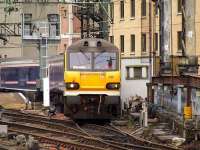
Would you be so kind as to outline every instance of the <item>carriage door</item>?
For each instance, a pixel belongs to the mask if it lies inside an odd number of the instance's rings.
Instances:
[[[26,84],[26,83],[28,80],[28,71],[27,73],[28,69],[29,68],[19,68],[18,72],[19,76],[19,86],[23,88],[25,88]]]

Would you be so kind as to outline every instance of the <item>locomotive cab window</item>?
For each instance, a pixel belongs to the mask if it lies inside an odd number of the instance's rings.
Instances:
[[[92,54],[89,52],[70,52],[69,55],[69,69],[72,70],[91,70],[92,66],[91,59]]]
[[[117,61],[116,63],[117,54],[114,52],[106,52],[102,53],[95,53],[94,56],[94,70],[116,70],[117,68]]]
[[[69,52],[68,54],[68,58],[69,62],[68,67],[70,70],[90,70],[97,71],[102,70],[100,71],[106,70],[104,71],[111,70],[117,70],[118,64],[117,58],[118,56],[116,52],[84,52],[80,51],[82,52]]]

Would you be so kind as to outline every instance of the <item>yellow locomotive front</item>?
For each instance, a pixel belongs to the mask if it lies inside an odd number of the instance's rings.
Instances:
[[[66,88],[64,93],[65,99],[64,105],[65,115],[69,115],[76,119],[111,119],[115,117],[119,116],[120,112],[120,75],[119,50],[113,44],[101,39],[91,38],[81,40],[71,45],[67,50],[65,54],[65,64],[64,79]]]

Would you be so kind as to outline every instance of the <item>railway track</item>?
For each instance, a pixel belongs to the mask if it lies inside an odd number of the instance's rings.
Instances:
[[[155,143],[152,142],[132,135],[121,130],[112,125],[102,126],[92,124],[88,124],[81,127],[90,135],[90,136],[100,138],[109,143],[115,144],[121,146],[123,146],[129,149],[139,148],[142,149],[150,149],[167,150],[177,150],[179,149],[171,146]]]
[[[82,135],[86,135],[86,133],[84,133],[78,129],[77,128],[75,122],[71,121],[62,120],[52,119],[47,117],[34,115],[32,114],[25,114],[17,111],[15,112],[10,111],[6,111],[4,112],[3,112],[1,117],[4,118],[8,119],[13,122],[28,123],[34,124],[40,126],[46,127],[48,128],[55,129],[69,133],[79,134]]]
[[[76,129],[70,128],[73,129],[73,133],[71,132],[70,134],[69,130],[65,131],[61,128],[62,126],[56,129],[53,128],[48,126],[46,121],[44,126],[42,123],[45,123],[41,120],[36,120],[36,122],[34,122],[35,120],[30,119],[30,116],[26,114],[23,114],[15,112],[16,113],[10,112],[6,112],[6,115],[9,116],[9,120],[4,120],[4,119],[0,121],[0,124],[4,124],[8,125],[9,129],[10,132],[14,132],[19,134],[30,135],[31,135],[37,139],[42,143],[45,141],[45,143],[57,145],[63,145],[61,146],[67,148],[71,149],[71,148],[83,150],[98,149],[121,150],[127,150],[126,148],[122,147],[109,143],[105,142],[100,139],[94,138],[95,137],[90,137],[87,135],[84,136],[85,133],[80,130]],[[54,126],[54,123],[50,123],[51,126]],[[4,115],[4,114],[2,116],[6,117]],[[75,125],[74,128],[76,127]]]
[[[13,132],[19,134],[30,135],[36,138],[40,143],[54,145],[55,147],[59,145],[62,148],[84,150],[101,150],[105,149],[112,150],[128,150],[132,149],[137,150],[161,150],[159,149],[166,150],[164,149],[171,150],[178,150],[175,148],[155,143],[133,136],[120,130],[114,126],[111,125],[105,126],[96,125],[92,124],[88,124],[81,126],[77,125],[75,122],[71,121],[63,120],[51,119],[47,117],[30,114],[23,113],[19,111],[6,110],[2,112],[0,124],[4,124],[8,125],[9,132]]]
[[[10,109],[12,110],[6,109],[8,110],[2,110],[1,113],[1,117],[5,116],[9,117],[9,116],[13,118],[15,115],[18,119],[20,117],[24,118],[23,117],[27,119],[28,117],[32,119],[32,120],[39,121],[42,119],[43,121],[56,123],[67,124],[69,126],[74,127],[76,123],[72,120],[64,120],[56,119],[48,117],[41,115],[37,115],[25,112],[22,112],[18,110],[14,110]]]

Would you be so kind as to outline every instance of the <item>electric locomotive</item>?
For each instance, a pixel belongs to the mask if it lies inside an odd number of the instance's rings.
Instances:
[[[65,115],[70,116],[76,119],[109,119],[114,118],[119,116],[121,111],[120,90],[120,58],[119,49],[111,43],[102,39],[89,38],[80,40],[68,47],[64,55],[64,81],[65,85],[64,96],[64,111]]]

